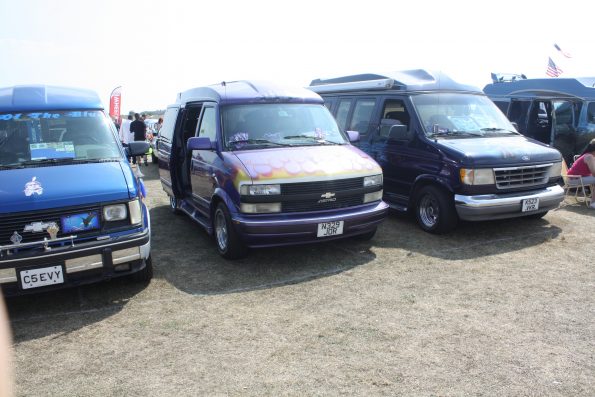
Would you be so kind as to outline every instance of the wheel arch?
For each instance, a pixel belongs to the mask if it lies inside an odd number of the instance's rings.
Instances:
[[[430,185],[438,187],[445,190],[451,194],[455,194],[454,190],[447,180],[434,175],[421,175],[416,178],[409,198],[409,207],[414,209],[418,194],[421,189],[426,186]]]

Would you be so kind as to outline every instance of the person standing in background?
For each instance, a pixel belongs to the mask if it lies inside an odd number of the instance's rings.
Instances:
[[[163,118],[160,117],[154,127],[155,131],[155,135],[158,135],[160,131],[163,124]]]
[[[145,141],[146,137],[146,125],[142,120],[140,114],[136,113],[134,115],[135,120],[130,124],[130,130],[134,137],[134,141]],[[137,158],[133,159],[133,164],[137,164]],[[140,158],[139,161],[139,167],[140,165]],[[146,159],[145,162],[146,164]]]
[[[132,120],[132,116],[130,113],[127,118],[128,119],[123,120],[121,125],[119,129],[119,136],[120,140],[125,147],[127,146],[130,140],[130,135],[131,133],[130,128]]]

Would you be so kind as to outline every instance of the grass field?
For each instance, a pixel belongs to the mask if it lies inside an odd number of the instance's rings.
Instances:
[[[46,294],[8,300],[14,339],[17,391],[19,395],[128,395],[422,395],[426,396],[527,395],[595,395],[595,304],[594,211],[578,205],[568,205],[539,220],[522,219],[464,224],[447,237],[424,234],[409,217],[391,214],[372,241],[365,243],[352,240],[307,246],[253,251],[247,259],[230,262],[219,258],[212,240],[187,217],[170,214],[167,199],[160,187],[155,166],[144,167],[152,221],[154,278],[147,286],[119,280]]]

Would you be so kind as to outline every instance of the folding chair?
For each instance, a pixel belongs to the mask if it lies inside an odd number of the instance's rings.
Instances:
[[[586,206],[589,206],[592,199],[593,191],[595,186],[591,185],[586,185],[583,181],[583,177],[579,175],[567,175],[568,168],[564,160],[562,166],[562,175],[564,183],[563,190],[564,188],[565,196],[571,197],[574,190],[574,197],[577,202],[584,202]]]

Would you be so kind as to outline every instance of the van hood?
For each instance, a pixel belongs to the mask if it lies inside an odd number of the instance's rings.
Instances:
[[[255,150],[236,151],[232,153],[242,162],[246,172],[238,172],[235,181],[237,186],[243,181],[281,183],[304,182],[358,177],[383,173],[380,166],[369,156],[357,148],[351,145],[326,145],[328,146],[291,147]]]
[[[0,213],[20,212],[81,205],[120,200],[126,200],[130,198],[129,185],[120,161],[96,163],[58,165],[4,170],[0,171]]]
[[[437,141],[438,147],[457,159],[460,159],[464,165],[477,166],[487,165],[488,166],[494,166],[524,164],[530,164],[561,161],[561,155],[559,151],[537,141],[521,136],[506,137],[467,138],[457,139],[440,139]]]

